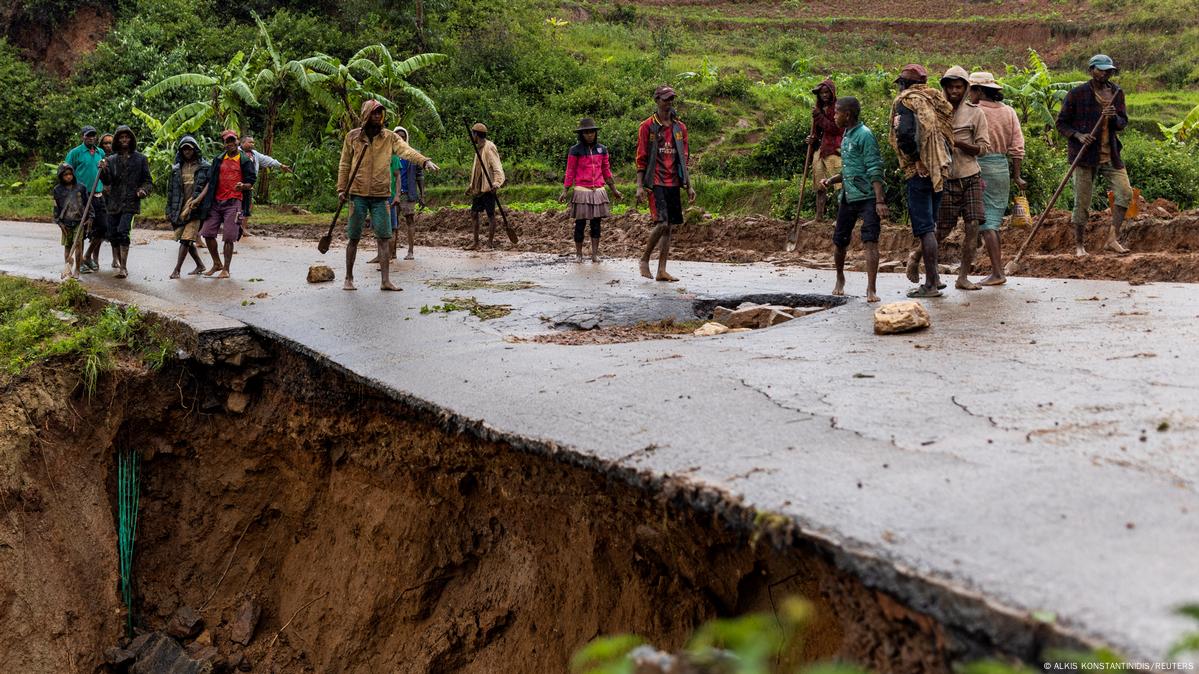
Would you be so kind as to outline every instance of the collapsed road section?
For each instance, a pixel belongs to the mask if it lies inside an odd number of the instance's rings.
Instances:
[[[296,672],[428,671],[498,672],[563,671],[573,651],[599,635],[632,631],[676,647],[705,619],[763,609],[787,595],[800,594],[817,602],[819,616],[803,658],[841,656],[885,672],[945,672],[956,656],[985,654],[998,646],[914,611],[838,564],[838,551],[803,536],[781,518],[765,518],[721,493],[667,477],[636,473],[533,440],[505,441],[450,413],[396,399],[376,386],[270,341],[227,332],[200,354],[156,372],[127,365],[106,378],[90,398],[70,373],[42,367],[13,385],[2,404],[6,530],[0,538],[0,567],[6,580],[0,646],[14,672],[93,671],[108,662],[114,670],[202,672],[215,669]],[[118,592],[118,455],[137,452],[140,495],[128,611]],[[138,639],[121,638],[127,623],[135,626]]]

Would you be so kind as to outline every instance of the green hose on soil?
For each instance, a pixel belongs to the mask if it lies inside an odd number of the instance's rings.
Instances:
[[[137,524],[139,491],[139,455],[134,449],[123,449],[118,455],[118,541],[120,588],[122,597],[127,609],[126,633],[129,638],[133,638],[132,581],[132,567]]]

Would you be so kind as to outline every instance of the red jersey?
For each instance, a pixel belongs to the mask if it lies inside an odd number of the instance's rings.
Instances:
[[[240,162],[241,158],[238,154],[231,157],[225,156],[220,166],[216,196],[217,202],[232,199],[240,199],[244,196],[241,190],[236,189],[236,185],[243,181],[243,177]]]
[[[688,159],[688,136],[686,127],[679,119],[664,125],[658,123],[655,115],[644,121],[639,128],[636,166],[639,171],[647,171],[650,163],[654,164],[652,176],[647,176],[653,185],[670,187],[681,186],[683,182],[682,178]],[[674,129],[677,125],[679,132],[679,141],[676,145]],[[653,129],[654,125],[658,127],[655,142]]]

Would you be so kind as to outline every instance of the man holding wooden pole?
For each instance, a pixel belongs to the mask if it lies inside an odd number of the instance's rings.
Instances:
[[[1091,80],[1072,89],[1064,99],[1056,124],[1057,130],[1069,139],[1069,157],[1072,162],[1078,160],[1073,174],[1075,195],[1073,218],[1077,257],[1087,256],[1084,238],[1096,175],[1105,178],[1113,193],[1111,224],[1105,244],[1106,249],[1119,254],[1130,252],[1119,241],[1120,229],[1133,195],[1129,179],[1120,155],[1121,144],[1116,134],[1128,125],[1124,93],[1110,78],[1119,72],[1112,59],[1108,55],[1097,54],[1087,63]]]

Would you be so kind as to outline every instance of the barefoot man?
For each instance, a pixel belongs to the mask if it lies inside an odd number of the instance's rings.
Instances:
[[[1110,56],[1098,54],[1090,59],[1088,68],[1091,80],[1074,88],[1067,93],[1056,121],[1057,131],[1068,138],[1068,157],[1072,162],[1081,151],[1082,155],[1073,174],[1075,200],[1072,219],[1074,227],[1077,257],[1087,256],[1084,239],[1095,178],[1104,177],[1113,192],[1113,206],[1111,210],[1111,224],[1104,247],[1117,255],[1130,252],[1119,241],[1121,227],[1132,197],[1132,190],[1121,154],[1121,144],[1116,135],[1128,125],[1124,91],[1110,79],[1119,72]],[[1101,118],[1105,121],[1097,135],[1090,135]]]
[[[202,211],[206,216],[199,232],[214,262],[205,275],[210,277],[216,274],[219,279],[229,278],[235,242],[240,238],[243,215],[243,200],[252,188],[257,177],[255,161],[239,149],[237,132],[226,130],[221,133],[224,148],[223,152],[213,159],[209,168],[207,189],[204,193]],[[217,249],[216,239],[219,232],[223,245],[223,263]]]
[[[472,166],[470,182],[465,194],[472,197],[471,212],[473,231],[473,243],[469,250],[478,250],[480,246],[480,220],[482,213],[486,212],[488,220],[488,249],[495,249],[494,237],[496,226],[495,212],[497,204],[497,193],[506,180],[498,150],[494,142],[487,139],[488,129],[483,123],[476,123],[471,128],[471,138],[478,151]]]
[[[860,216],[862,222],[861,239],[866,252],[867,280],[867,302],[878,302],[876,283],[879,260],[878,243],[882,219],[888,216],[883,187],[883,163],[877,142],[872,131],[860,121],[860,103],[855,97],[844,97],[835,102],[835,122],[844,131],[840,146],[841,172],[820,181],[825,191],[837,184],[843,184],[835,229],[833,236],[837,279],[832,295],[844,295],[844,263],[853,228]]]
[[[338,171],[338,197],[341,202],[351,200],[351,211],[347,225],[349,241],[346,250],[346,273],[343,288],[349,291],[355,290],[353,270],[358,244],[363,232],[365,219],[369,212],[377,244],[381,277],[381,291],[398,291],[402,289],[391,283],[389,276],[390,261],[389,244],[393,231],[389,208],[391,197],[391,159],[394,154],[421,166],[428,171],[435,171],[439,168],[429,159],[412,148],[399,135],[384,127],[384,105],[376,100],[368,99],[361,105],[360,126],[348,132],[344,140]]]
[[[979,290],[980,286],[972,282],[969,278],[978,244],[980,226],[986,218],[980,165],[977,158],[990,152],[988,119],[979,106],[968,100],[966,95],[969,87],[969,75],[961,66],[952,66],[940,80],[945,97],[953,107],[953,140],[952,163],[945,181],[945,188],[937,215],[936,236],[939,245],[956,228],[959,216],[963,222],[965,235],[962,244],[958,277],[954,286],[960,290]]]
[[[687,128],[678,117],[673,105],[677,93],[670,86],[662,85],[654,91],[654,100],[658,110],[639,127],[636,160],[638,185],[636,195],[637,204],[648,196],[653,227],[647,247],[640,260],[640,273],[644,277],[666,282],[678,281],[665,270],[669,255],[672,226],[683,224],[683,210],[681,200],[681,190],[686,188],[690,204],[695,202],[696,194],[690,183],[687,167],[689,156]],[[657,276],[651,275],[650,258],[655,248],[659,249]]]

